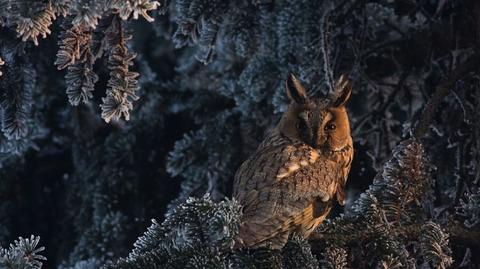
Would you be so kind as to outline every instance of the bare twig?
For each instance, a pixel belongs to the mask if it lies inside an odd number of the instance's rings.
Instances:
[[[425,135],[428,130],[431,123],[434,115],[438,107],[445,97],[449,94],[451,89],[457,81],[465,76],[470,72],[480,65],[480,56],[476,55],[457,67],[449,76],[441,80],[432,96],[425,106],[422,112],[419,120],[413,132],[413,137],[420,139]]]
[[[387,97],[385,102],[382,103],[378,109],[375,109],[365,114],[358,119],[353,128],[353,132],[357,132],[364,123],[373,116],[382,116],[385,112],[394,102],[396,96],[402,89],[407,78],[410,73],[410,70],[404,70],[400,76],[398,83],[395,85],[393,90],[388,97]]]
[[[322,17],[321,41],[321,47],[323,59],[325,78],[328,88],[328,95],[334,92],[334,83],[332,66],[330,60],[330,45],[331,47],[330,40],[330,34],[331,36],[330,29],[330,18],[332,10],[331,8],[327,8]]]

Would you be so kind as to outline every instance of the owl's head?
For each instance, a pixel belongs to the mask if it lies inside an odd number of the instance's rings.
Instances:
[[[314,148],[324,151],[332,152],[341,150],[352,143],[350,132],[349,120],[345,106],[351,95],[352,88],[350,83],[346,77],[342,75],[335,84],[333,93],[329,96],[325,98],[309,98],[304,88],[298,79],[294,75],[290,74],[286,82],[286,88],[287,94],[291,102],[287,110],[282,117],[278,126],[281,133],[291,139],[304,142]]]

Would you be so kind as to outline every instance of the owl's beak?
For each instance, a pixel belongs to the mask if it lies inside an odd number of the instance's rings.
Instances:
[[[323,137],[319,137],[321,138],[314,137],[313,141],[312,142],[312,147],[318,150],[324,151],[325,149],[329,148],[328,141]]]

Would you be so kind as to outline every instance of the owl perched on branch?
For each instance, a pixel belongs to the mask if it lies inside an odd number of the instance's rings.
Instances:
[[[269,133],[252,156],[245,161],[236,173],[234,184],[234,198],[238,200],[243,207],[243,217],[235,248],[245,248],[268,247],[275,249],[282,248],[292,231],[306,238],[323,221],[330,211],[332,200],[336,199],[340,204],[345,205],[345,194],[344,189],[353,157],[353,145],[350,132],[349,121],[345,106],[351,94],[351,85],[345,76],[341,76],[335,85],[334,90],[326,99],[309,98],[299,80],[290,74],[286,82],[286,90],[291,103],[276,127]]]

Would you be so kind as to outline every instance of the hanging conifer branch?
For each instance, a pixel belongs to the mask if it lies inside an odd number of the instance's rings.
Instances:
[[[121,20],[116,15],[106,33],[108,42],[109,52],[108,66],[110,70],[110,78],[107,85],[106,97],[102,98],[103,104],[100,105],[102,110],[102,118],[109,123],[112,119],[117,120],[123,115],[126,121],[130,119],[130,112],[133,108],[132,102],[138,99],[136,92],[139,88],[137,78],[139,74],[129,70],[133,60],[137,56],[129,52],[125,42],[132,37],[129,35],[125,35]]]
[[[63,16],[67,16],[71,4],[71,0],[51,0],[47,1],[7,1],[4,5],[0,6],[6,14],[5,15],[8,19],[5,26],[15,26],[17,34],[24,41],[31,40],[36,45],[38,45],[38,37],[46,38],[51,33],[50,26],[57,17],[57,15]]]
[[[176,47],[180,48],[188,44],[199,44],[199,50],[196,55],[196,58],[203,63],[206,64],[210,63],[213,57],[215,43],[219,26],[223,21],[223,14],[228,11],[229,1],[217,0],[207,3],[201,0],[184,0],[176,2],[176,8],[177,12],[176,19],[178,27],[173,37]]]
[[[103,13],[103,8],[101,5],[101,1],[87,0],[82,1],[74,1],[71,10],[71,14],[73,15],[72,24],[76,26],[83,25],[90,28],[95,28],[98,23],[98,20],[102,17]]]
[[[57,59],[55,63],[59,69],[69,68],[65,77],[67,85],[67,89],[66,91],[70,104],[75,106],[82,102],[86,103],[93,95],[94,86],[98,79],[98,75],[94,72],[93,67],[95,60],[94,54],[92,51],[92,40],[93,30],[87,26],[82,25],[78,26],[74,26],[70,29],[66,29],[62,34],[62,38],[60,42],[60,48],[57,54]]]
[[[94,72],[93,67],[93,57],[89,51],[89,54],[84,62],[80,62],[75,64],[68,67],[68,71],[65,77],[67,84],[67,88],[66,92],[70,104],[76,106],[80,104],[80,102],[87,103],[93,96],[94,85],[98,80],[98,75]]]
[[[33,103],[32,96],[32,92],[35,86],[35,71],[30,63],[22,56],[22,57],[15,55],[14,59],[19,62],[15,65],[9,66],[5,71],[4,77],[0,82],[0,87],[2,91],[0,95],[0,110],[2,115],[0,125],[1,123],[1,130],[8,140],[19,140],[25,138],[29,132],[29,119],[31,112],[31,107]]]
[[[73,26],[72,28],[64,30],[60,36],[59,43],[60,48],[57,54],[57,58],[55,64],[59,70],[61,70],[77,62],[77,60],[84,61],[85,54],[89,51],[89,48],[92,37],[92,31],[85,26],[81,25],[79,26]],[[80,60],[81,56],[83,58]]]
[[[114,0],[111,8],[117,9],[118,14],[122,20],[127,20],[131,15],[134,19],[138,19],[140,14],[146,21],[152,22],[155,20],[146,12],[157,9],[160,5],[159,1],[141,0],[128,0],[124,1],[120,0]]]
[[[30,39],[34,42],[35,45],[38,45],[38,37],[46,38],[47,35],[51,33],[49,28],[55,18],[55,14],[50,2],[46,4],[40,3],[33,3],[33,9],[28,1],[23,1],[23,4],[19,4],[19,9],[27,11],[26,14],[18,13],[19,15],[16,19],[16,29],[18,36],[22,38],[22,41],[26,41]],[[21,3],[20,1],[16,3]]]

